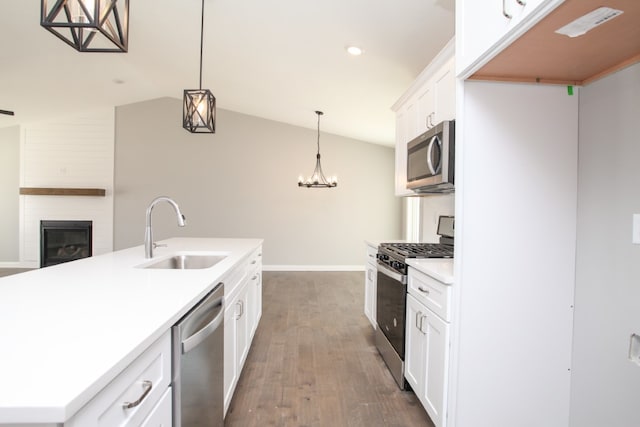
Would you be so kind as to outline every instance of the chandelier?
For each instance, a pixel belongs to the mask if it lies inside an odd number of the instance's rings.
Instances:
[[[320,160],[320,117],[324,113],[321,111],[315,111],[318,117],[317,146],[316,165],[313,174],[305,180],[299,175],[298,184],[299,187],[316,188],[332,188],[337,186],[337,178],[334,176],[326,178],[323,173]]]
[[[41,0],[41,26],[48,30],[69,45],[81,52],[128,52],[128,32],[129,0]]]
[[[203,46],[204,8],[204,0],[202,0],[201,27],[200,64],[200,70],[199,89],[194,89],[184,90],[183,105],[183,128],[192,133],[215,133],[216,103],[215,97],[209,89],[202,89],[202,68]]]

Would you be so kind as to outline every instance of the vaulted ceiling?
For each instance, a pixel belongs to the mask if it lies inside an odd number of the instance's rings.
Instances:
[[[392,145],[394,137],[394,116],[390,108],[422,70],[454,34],[454,0],[269,0],[205,0],[203,87],[212,90],[220,108],[305,127],[316,128],[315,110],[324,110],[321,130],[378,144]],[[182,90],[198,88],[201,0],[130,0],[129,53],[78,53],[40,26],[40,0],[0,1],[0,109],[16,111],[14,117],[0,115],[0,127],[47,119],[92,108],[121,105],[162,97],[182,98]],[[345,48],[353,43],[366,51],[359,57],[350,56]],[[176,125],[181,126],[181,118],[176,116]]]

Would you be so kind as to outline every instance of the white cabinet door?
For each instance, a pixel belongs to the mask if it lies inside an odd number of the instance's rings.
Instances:
[[[419,135],[435,125],[434,120],[436,106],[435,101],[435,89],[434,91],[433,78],[420,88],[417,94],[417,98],[416,131],[414,137]]]
[[[377,328],[376,317],[377,268],[377,247],[367,244],[366,247],[365,272],[365,287],[364,312],[375,330]]]
[[[170,386],[158,403],[147,417],[139,427],[172,427],[172,389]]]
[[[236,322],[237,328],[236,332],[237,358],[238,371],[242,371],[241,370],[247,357],[250,343],[250,325],[251,302],[248,297],[249,287],[247,282],[241,291],[236,302]]]
[[[248,353],[249,345],[249,316],[247,310],[248,283],[246,280],[240,285],[241,289],[232,300],[227,302],[227,307],[225,311],[224,333],[225,337],[224,344],[224,407],[225,415],[231,400],[244,362]]]
[[[436,427],[446,427],[446,410],[448,386],[449,350],[449,343],[450,325],[429,309],[411,294],[407,294],[405,344],[405,377],[409,383]]]
[[[482,65],[532,26],[565,0],[456,0],[456,48],[457,62],[456,75],[465,74],[472,69]]]
[[[406,105],[396,112],[396,133],[395,156],[395,195],[400,196],[413,195],[414,193],[406,188],[407,178],[406,172],[407,168],[407,143],[409,140],[408,122],[411,114],[413,113],[413,109],[408,110]]]
[[[237,327],[236,320],[236,308],[234,302],[230,301],[225,311],[224,328],[224,409],[225,415],[230,404],[238,377],[238,367],[236,362],[237,358],[237,348],[236,331]]]
[[[376,298],[377,268],[373,265],[367,262],[366,266],[365,279],[365,303],[364,312],[375,330],[376,328]]]
[[[425,336],[420,327],[425,310],[423,305],[418,302],[413,296],[407,294],[405,333],[405,377],[418,397],[422,395],[421,390],[425,387],[423,382],[425,363],[425,354],[424,350]]]
[[[448,369],[449,349],[449,325],[429,310],[426,309],[425,314],[422,320],[422,329],[425,334],[426,343],[425,348],[425,357],[426,355],[423,383],[424,387],[420,399],[436,427],[442,427],[444,419],[443,415],[446,409],[446,397]]]
[[[433,80],[433,91],[434,96],[433,107],[434,115],[431,120],[432,127],[445,120],[453,120],[455,117],[455,100],[456,96],[455,91],[456,86],[455,81],[455,58],[451,58],[441,70],[436,74]]]
[[[262,314],[262,275],[261,271],[256,269],[250,274],[249,281],[249,295],[248,297],[251,311],[249,314],[250,328],[249,326],[250,336],[249,340],[251,343]]]

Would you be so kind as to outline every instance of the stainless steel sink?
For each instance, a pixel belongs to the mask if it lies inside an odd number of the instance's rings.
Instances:
[[[200,254],[178,254],[146,265],[140,266],[140,268],[151,269],[203,269],[210,268],[226,258],[226,255]]]

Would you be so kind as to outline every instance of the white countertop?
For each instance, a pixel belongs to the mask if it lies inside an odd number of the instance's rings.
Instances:
[[[454,283],[453,266],[453,259],[429,258],[425,259],[412,258],[405,261],[409,266],[413,267],[422,272],[445,284],[450,285]]]
[[[259,239],[174,238],[164,241],[168,246],[155,248],[154,259],[160,259],[178,251],[199,251],[228,253],[224,260],[208,269],[184,270],[142,269],[135,266],[147,263],[141,246],[6,277],[0,279],[0,422],[60,423],[66,421],[178,320],[232,269],[263,242]]]

